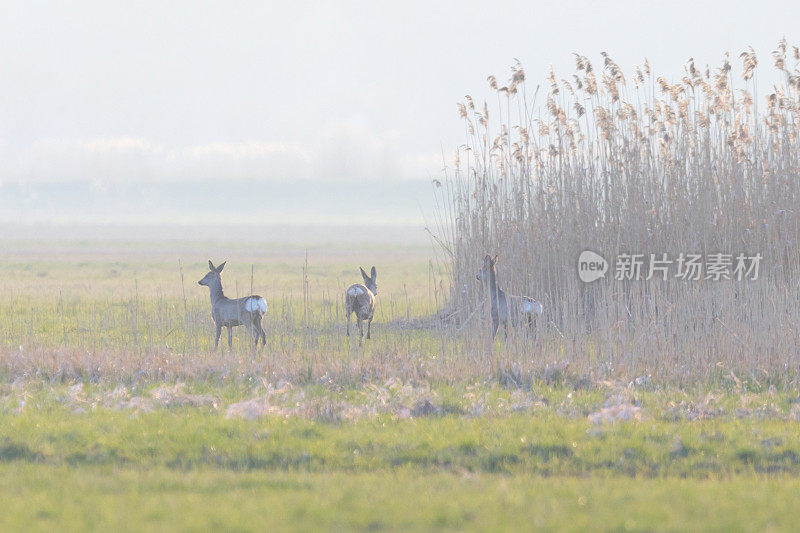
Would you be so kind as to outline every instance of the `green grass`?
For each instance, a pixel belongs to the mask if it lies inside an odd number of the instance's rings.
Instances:
[[[0,466],[0,496],[3,500],[0,527],[5,530],[49,531],[55,528],[63,530],[175,531],[224,530],[230,531],[389,530],[517,530],[545,529],[563,531],[605,530],[609,531],[796,530],[800,522],[796,512],[800,483],[797,479],[779,480],[747,475],[717,480],[680,479],[580,478],[486,475],[467,476],[448,473],[421,473],[409,470],[357,474],[339,473],[232,472],[209,469],[187,472],[163,469],[145,471],[134,469],[54,467],[16,464]]]
[[[747,473],[800,475],[800,425],[778,414],[771,418],[722,414],[716,419],[697,421],[671,420],[668,414],[651,407],[642,421],[592,426],[579,409],[567,415],[556,406],[521,413],[474,415],[420,414],[411,420],[381,413],[351,421],[326,415],[323,408],[275,415],[256,421],[225,418],[225,410],[208,407],[175,408],[155,407],[149,412],[99,407],[83,412],[53,400],[31,401],[21,415],[5,409],[0,416],[0,461],[79,466],[83,465],[191,470],[211,467],[235,471],[264,470],[319,472],[340,471],[364,473],[402,468],[436,471],[548,476],[623,475],[635,477],[709,477]],[[332,406],[336,403],[305,400],[312,406]]]
[[[113,530],[307,530],[316,529],[423,530],[432,529],[516,530],[523,528],[566,530],[793,530],[799,525],[795,510],[800,503],[800,424],[796,420],[796,392],[758,393],[651,388],[643,390],[617,385],[574,389],[537,384],[530,390],[489,385],[437,386],[396,383],[343,388],[335,385],[284,386],[270,395],[270,404],[280,410],[253,421],[226,417],[229,405],[267,393],[262,385],[196,381],[181,388],[150,382],[124,385],[104,383],[51,384],[31,379],[0,386],[0,528],[15,530],[84,529]],[[587,415],[619,401],[635,403],[644,411],[641,420],[592,425]],[[118,398],[153,399],[144,409],[117,406]],[[375,409],[353,420],[344,415],[353,405]],[[156,401],[165,387],[183,401]],[[403,406],[412,407],[413,419],[400,416]],[[435,407],[416,411],[423,399]],[[699,411],[707,418],[691,419]]]
[[[165,529],[288,530],[331,529],[506,529],[606,530],[795,529],[800,519],[795,512],[800,500],[800,425],[779,420],[739,419],[731,415],[703,422],[668,421],[659,416],[639,422],[592,426],[582,417],[575,418],[554,413],[469,417],[451,415],[402,420],[387,416],[353,423],[324,423],[296,418],[269,417],[256,421],[230,420],[212,408],[157,409],[149,414],[100,408],[76,415],[59,402],[39,400],[36,408],[23,416],[5,411],[0,416],[0,529]]]

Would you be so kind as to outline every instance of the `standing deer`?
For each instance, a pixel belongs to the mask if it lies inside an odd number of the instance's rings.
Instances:
[[[361,267],[359,268],[365,284],[355,284],[350,286],[346,291],[345,304],[347,320],[347,336],[350,336],[350,317],[351,313],[355,313],[360,334],[359,345],[362,343],[364,334],[362,321],[366,320],[368,324],[366,339],[370,339],[371,323],[374,315],[377,290],[376,279],[376,269],[373,265],[369,277]]]
[[[536,315],[542,314],[543,308],[541,303],[527,296],[508,296],[499,286],[495,265],[497,260],[497,256],[493,259],[487,254],[484,259],[483,266],[476,276],[477,279],[488,284],[491,303],[491,314],[493,325],[492,338],[494,338],[501,323],[503,324],[507,336],[509,321],[514,327],[522,321],[526,321],[528,325],[532,325]]]
[[[208,265],[210,270],[197,284],[209,287],[212,310],[211,314],[216,326],[215,343],[215,351],[218,347],[222,327],[228,327],[228,347],[232,349],[232,328],[244,324],[250,331],[254,339],[254,347],[258,347],[258,340],[262,339],[262,345],[266,345],[266,336],[261,324],[261,320],[267,309],[266,301],[258,295],[253,295],[233,300],[226,297],[222,290],[221,273],[226,263],[225,261],[216,268],[209,259]]]

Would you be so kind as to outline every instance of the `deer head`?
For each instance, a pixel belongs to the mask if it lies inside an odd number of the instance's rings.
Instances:
[[[370,275],[367,275],[363,268],[360,267],[360,271],[363,278],[365,286],[374,294],[377,294],[376,274],[376,270],[375,266],[372,266]]]
[[[209,267],[209,271],[198,283],[199,285],[208,286],[216,282],[221,283],[221,273],[226,263],[226,261],[216,267],[213,264],[209,259],[208,263]]]
[[[487,254],[484,258],[483,265],[476,276],[476,280],[482,281],[489,280],[490,272],[493,272],[497,261],[497,254],[493,259]]]

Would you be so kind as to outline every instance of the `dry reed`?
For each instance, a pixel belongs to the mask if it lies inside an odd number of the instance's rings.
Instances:
[[[546,309],[537,342],[517,343],[512,360],[563,361],[584,374],[649,373],[681,382],[732,371],[743,373],[762,383],[795,375],[798,367],[800,251],[798,244],[800,192],[800,54],[783,39],[772,54],[779,81],[759,103],[755,76],[758,62],[752,49],[741,54],[741,80],[737,80],[728,54],[717,68],[699,69],[692,58],[674,82],[653,73],[647,61],[627,76],[605,52],[598,67],[585,57],[575,53],[576,71],[569,79],[559,79],[551,69],[543,93],[530,89],[521,65],[516,63],[506,86],[490,75],[489,82],[497,105],[479,104],[469,97],[457,107],[465,124],[466,138],[438,190],[437,233],[453,277],[450,311],[462,323],[483,315],[484,298],[474,280],[484,253],[499,254],[499,277],[510,293],[527,294],[543,301]],[[760,276],[756,281],[710,280],[684,281],[671,274],[668,280],[618,281],[612,269],[605,278],[587,285],[577,278],[577,257],[586,248],[598,252],[611,262],[620,253],[645,253],[645,271],[650,253],[676,258],[681,253],[762,255]]]

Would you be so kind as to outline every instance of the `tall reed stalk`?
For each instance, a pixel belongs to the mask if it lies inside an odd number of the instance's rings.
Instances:
[[[467,135],[438,190],[438,235],[452,272],[451,313],[460,322],[471,320],[484,297],[474,278],[485,253],[499,254],[498,274],[508,292],[530,295],[543,301],[546,311],[535,342],[523,343],[520,349],[543,358],[561,358],[590,372],[623,370],[660,373],[677,378],[731,368],[764,377],[798,369],[800,252],[798,245],[800,221],[800,51],[783,40],[772,54],[779,81],[757,107],[755,78],[758,61],[752,48],[740,55],[741,75],[737,76],[727,53],[719,67],[701,69],[690,58],[680,76],[670,79],[653,73],[647,61],[628,75],[604,52],[599,65],[575,53],[575,74],[561,79],[551,69],[542,91],[532,89],[519,62],[513,66],[507,84],[488,77],[496,102],[479,104],[469,96],[457,106]],[[586,248],[602,254],[610,263],[620,253],[645,253],[645,276],[650,253],[676,258],[682,253],[763,255],[758,280],[711,280],[687,281],[676,279],[672,269],[668,280],[622,281],[614,279],[613,265],[604,278],[589,284],[578,280],[577,257]]]

